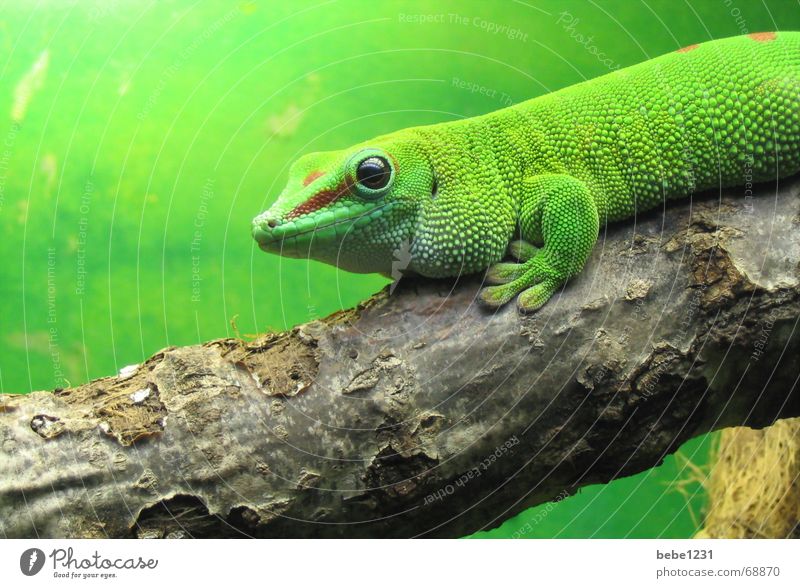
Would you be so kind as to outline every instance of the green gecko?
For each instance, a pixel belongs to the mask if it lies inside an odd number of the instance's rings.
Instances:
[[[406,249],[408,256],[406,271],[437,279],[487,270],[480,301],[496,308],[515,298],[521,311],[535,311],[584,267],[604,223],[625,219],[696,191],[785,177],[800,171],[800,32],[758,33],[702,43],[501,110],[473,118],[400,130],[346,149],[305,155],[291,167],[288,184],[274,204],[253,220],[252,232],[261,249],[290,257],[313,258],[353,272],[391,274],[395,251]],[[516,262],[501,262],[507,252]]]

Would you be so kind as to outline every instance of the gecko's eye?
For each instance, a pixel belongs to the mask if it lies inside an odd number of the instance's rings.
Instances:
[[[356,177],[357,181],[361,186],[371,190],[379,190],[387,186],[391,178],[391,169],[390,165],[386,159],[380,156],[372,156],[365,159],[359,163],[356,172]]]

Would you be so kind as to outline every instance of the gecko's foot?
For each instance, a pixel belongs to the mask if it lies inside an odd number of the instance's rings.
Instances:
[[[534,312],[543,306],[556,291],[564,280],[558,278],[541,256],[535,256],[522,264],[509,263],[499,263],[491,267],[486,273],[486,282],[492,284],[500,284],[487,287],[481,290],[479,298],[484,305],[494,309],[503,306],[517,296],[517,305],[520,311],[526,313]]]
[[[523,275],[530,268],[524,264],[535,257],[540,250],[539,248],[524,240],[517,240],[511,242],[508,246],[508,255],[522,263],[504,262],[498,263],[490,267],[486,274],[485,279],[486,283],[495,285],[506,284],[515,280]]]
[[[488,282],[498,284],[482,289],[478,298],[487,306],[496,308],[516,297],[518,308],[523,312],[533,312],[542,307],[568,278],[580,272],[587,260],[597,239],[599,227],[599,216],[596,202],[583,182],[566,175],[555,174],[536,176],[534,186],[530,186],[530,203],[535,203],[534,209],[520,213],[521,224],[527,226],[527,235],[541,235],[543,246],[537,249],[528,242],[515,241],[509,247],[509,252],[521,259],[519,264],[502,263],[490,268],[485,276]]]

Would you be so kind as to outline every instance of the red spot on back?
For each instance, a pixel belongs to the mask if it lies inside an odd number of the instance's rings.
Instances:
[[[777,37],[777,33],[773,32],[763,32],[750,34],[749,33],[748,37],[755,41],[760,42],[769,42],[775,40]]]
[[[699,44],[694,44],[687,46],[676,51],[678,53],[687,53],[696,49],[699,47]]]
[[[319,178],[325,175],[325,173],[319,170],[315,170],[310,172],[303,181],[303,187],[307,186],[314,181]]]
[[[294,208],[290,212],[286,214],[285,219],[290,220],[316,211],[332,203],[348,191],[348,186],[346,182],[342,182],[334,188],[323,190],[319,192]]]

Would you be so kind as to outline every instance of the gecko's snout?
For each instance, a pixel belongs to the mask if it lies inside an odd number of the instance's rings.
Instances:
[[[276,228],[282,224],[281,218],[277,215],[269,211],[266,211],[256,217],[253,222],[254,225],[259,225],[265,228],[272,229]]]
[[[259,215],[253,219],[253,228],[259,227],[266,232],[277,228],[283,224],[283,220],[279,216],[268,211]]]
[[[252,236],[258,243],[261,249],[266,250],[272,250],[283,242],[288,237],[292,235],[294,228],[294,222],[285,219],[279,214],[267,211],[254,218],[252,222]]]
[[[263,213],[252,220],[252,237],[261,245],[266,244],[274,239],[273,231],[281,224],[280,219],[273,215],[267,213]]]

